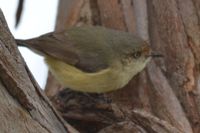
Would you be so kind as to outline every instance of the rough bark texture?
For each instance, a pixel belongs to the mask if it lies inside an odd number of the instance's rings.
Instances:
[[[9,31],[2,12],[0,9],[0,108],[0,133],[25,133],[29,132],[34,133],[60,133],[73,132],[74,129],[60,118],[60,117],[50,103],[46,96],[40,90],[37,84],[32,77],[32,76],[26,67],[25,63],[21,57],[16,45],[14,39]]]
[[[165,56],[160,59],[152,60],[144,71],[132,79],[132,81],[125,87],[118,91],[106,94],[106,98],[113,100],[111,106],[109,102],[103,102],[108,109],[105,109],[105,112],[115,112],[112,120],[117,120],[117,121],[104,124],[105,129],[100,132],[109,132],[117,126],[122,126],[124,130],[128,131],[130,128],[123,126],[123,122],[128,122],[131,128],[137,130],[136,132],[170,132],[200,133],[200,78],[199,74],[200,56],[200,4],[199,0],[60,0],[56,30],[59,31],[68,27],[86,24],[95,25],[101,25],[107,27],[136,33],[149,42],[155,52],[156,51],[161,53]],[[85,117],[82,111],[76,111],[75,114],[69,113],[76,110],[75,106],[79,107],[80,101],[70,102],[69,98],[77,98],[73,95],[65,95],[65,98],[58,99],[59,103],[54,102],[58,109],[62,111],[63,116],[67,116],[66,119],[77,120],[74,125],[82,120],[84,122],[88,121],[89,116]],[[138,113],[128,112],[139,108],[148,113],[150,115],[145,115],[142,111]],[[99,106],[91,106],[89,108],[93,115],[91,116],[96,116],[98,111],[93,114],[92,109],[99,109]],[[64,91],[54,96],[56,97],[67,93]],[[69,111],[71,103],[73,106],[73,111]],[[112,108],[113,103],[118,108]],[[94,104],[99,105],[99,101]],[[102,116],[107,115],[104,112]],[[99,119],[96,120],[97,124]]]

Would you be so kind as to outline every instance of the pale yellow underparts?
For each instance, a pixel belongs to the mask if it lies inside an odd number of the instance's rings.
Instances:
[[[54,75],[62,84],[71,89],[84,92],[88,92],[99,93],[111,91],[124,87],[129,81],[129,80],[144,68],[146,64],[149,60],[146,60],[145,63],[137,62],[138,63],[131,62],[127,65],[125,66],[120,62],[116,62],[112,64],[110,68],[105,69],[94,73],[90,73],[84,72],[70,65],[58,60],[54,59],[55,58],[46,57],[45,60],[48,65],[50,70]]]

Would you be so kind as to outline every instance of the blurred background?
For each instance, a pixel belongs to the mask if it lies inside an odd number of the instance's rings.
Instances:
[[[11,31],[15,38],[22,39],[26,39],[36,37],[40,35],[54,30],[55,23],[57,10],[58,0],[25,0],[24,3],[21,19],[17,28],[15,28],[15,17],[18,4],[18,0],[0,0],[0,7],[4,14],[9,27]],[[35,54],[26,48],[21,47],[19,48],[27,64],[41,88],[45,87],[48,69],[44,62],[43,58],[40,56]]]

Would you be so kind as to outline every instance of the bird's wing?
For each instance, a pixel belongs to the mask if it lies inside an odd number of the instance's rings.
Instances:
[[[19,40],[18,39],[17,43],[22,44],[22,43],[37,53],[46,55],[63,61],[66,63],[74,66],[85,72],[89,72],[91,73],[99,71],[105,69],[109,66],[108,61],[105,57],[108,55],[101,56],[103,55],[101,54],[106,54],[105,50],[103,50],[101,46],[96,48],[95,44],[89,44],[83,43],[83,46],[74,40],[72,40],[66,35],[68,34],[60,33],[49,33],[39,37],[23,41]],[[88,45],[93,45],[95,46],[92,46],[88,48]]]

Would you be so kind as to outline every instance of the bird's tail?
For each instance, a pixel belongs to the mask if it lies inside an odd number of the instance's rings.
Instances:
[[[15,39],[15,40],[17,44],[17,46],[20,46],[25,47],[31,50],[37,54],[42,55],[43,57],[44,53],[45,52],[40,52],[43,51],[39,49],[42,49],[38,46],[41,46],[37,43],[38,42],[33,39],[23,40],[19,39]]]
[[[25,41],[27,40],[23,40],[17,39],[15,40],[18,46],[29,47],[27,42]]]

